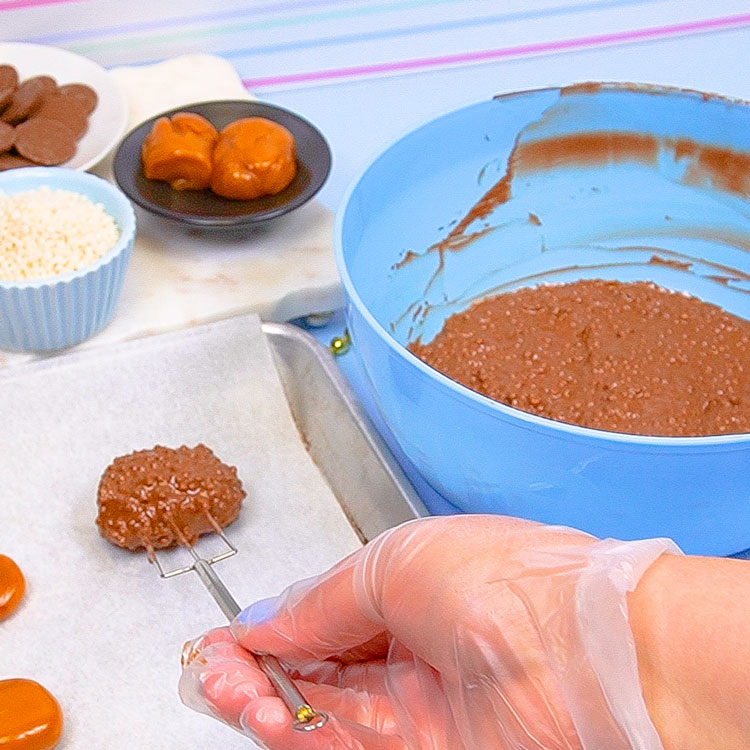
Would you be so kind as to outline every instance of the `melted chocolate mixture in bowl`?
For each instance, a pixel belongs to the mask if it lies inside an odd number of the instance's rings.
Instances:
[[[182,544],[192,544],[202,534],[218,531],[237,520],[245,494],[235,468],[222,463],[207,446],[199,444],[193,448],[185,446],[175,449],[157,445],[153,449],[138,451],[116,458],[103,474],[98,489],[98,514],[96,522],[103,537],[114,544],[132,550],[144,548],[150,551]]]
[[[622,433],[669,436],[695,436],[750,432],[750,321],[730,315],[715,305],[644,282],[625,283],[595,280],[523,289],[486,299],[449,318],[440,333],[426,346],[416,342],[408,348],[425,362],[451,378],[495,400],[544,417],[578,425]]]

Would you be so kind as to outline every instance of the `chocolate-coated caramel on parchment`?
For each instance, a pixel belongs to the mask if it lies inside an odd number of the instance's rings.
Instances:
[[[207,446],[199,444],[192,448],[185,446],[174,449],[158,445],[151,449],[138,451],[116,458],[103,474],[98,489],[98,514],[96,522],[103,537],[114,544],[132,550],[143,548],[150,551],[187,543],[191,544],[202,534],[216,531],[212,519],[222,528],[237,520],[245,493],[235,467],[223,464]]]
[[[584,280],[571,283],[542,285],[488,298],[447,319],[441,332],[429,344],[414,343],[408,348],[425,362],[457,382],[502,403],[554,420],[620,433],[667,436],[701,436],[750,432],[750,321],[731,315],[718,307],[682,293],[670,291],[651,283]]]

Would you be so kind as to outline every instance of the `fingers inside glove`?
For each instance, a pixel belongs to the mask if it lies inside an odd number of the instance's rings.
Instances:
[[[265,742],[263,731],[258,733],[265,723],[270,724],[271,748],[274,741],[291,741],[276,723],[282,723],[290,732],[293,719],[288,709],[282,705],[283,722],[279,721],[276,703],[265,699],[279,699],[269,681],[251,654],[238,644],[227,628],[212,631],[188,646],[183,657],[184,669],[180,684],[180,694],[186,705],[198,711],[216,716],[235,728],[254,733]],[[396,724],[391,705],[385,694],[385,664],[376,662],[370,665],[360,664],[341,667],[329,662],[310,666],[307,672],[326,678],[330,684],[321,684],[301,679],[295,680],[310,704],[354,725],[348,729],[358,738],[364,728],[388,735],[396,732]],[[331,747],[349,747],[340,743]],[[297,731],[292,738],[297,743]],[[280,745],[291,748],[297,745]]]
[[[387,652],[388,641],[384,634],[383,625],[372,620],[362,611],[355,595],[354,566],[358,552],[320,578],[296,584],[279,597],[259,602],[243,611],[232,624],[231,629],[240,644],[250,651],[273,654],[288,664],[303,664],[312,660],[321,661],[331,658],[352,657],[359,659],[384,657]]]
[[[247,706],[241,717],[242,728],[251,736],[258,738],[271,750],[405,750],[405,745],[399,738],[392,735],[384,735],[367,727],[331,713],[325,727],[311,732],[297,732],[292,727],[288,712],[281,699],[274,697],[264,697],[256,700]]]

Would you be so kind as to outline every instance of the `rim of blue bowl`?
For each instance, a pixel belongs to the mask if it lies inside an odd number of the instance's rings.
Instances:
[[[353,194],[361,181],[374,164],[400,142],[421,130],[431,126],[438,120],[468,108],[492,101],[501,102],[506,99],[581,87],[581,92],[585,93],[586,82],[565,86],[550,86],[498,94],[488,100],[475,101],[458,108],[447,110],[417,127],[412,127],[379,148],[358,172],[348,186],[336,214],[334,224],[334,253],[345,292],[371,327],[392,351],[413,367],[444,386],[456,396],[467,400],[477,407],[490,410],[500,416],[524,422],[531,426],[562,433],[579,438],[620,443],[624,445],[661,447],[667,449],[683,447],[704,447],[736,445],[738,449],[750,441],[750,433],[685,437],[641,435],[608,431],[554,420],[527,412],[492,399],[461,384],[428,365],[396,340],[373,316],[358,293],[348,271],[344,258],[342,238],[343,222]],[[741,106],[750,106],[750,102],[721,95],[659,84],[605,81],[589,83],[592,95],[604,90],[619,90],[629,93],[716,100]]]
[[[114,199],[122,210],[123,218],[122,222],[107,212],[116,221],[120,235],[115,245],[102,256],[92,263],[74,271],[48,277],[25,280],[10,280],[0,279],[0,289],[19,289],[38,288],[55,284],[66,283],[94,272],[108,263],[118,255],[134,240],[136,227],[135,216],[132,204],[121,190],[103,178],[86,172],[62,167],[25,167],[0,173],[0,192],[9,195],[26,190],[31,190],[46,186],[54,190],[65,190],[76,193],[75,185],[87,184]],[[32,177],[39,183],[35,186],[26,185],[20,190],[12,190],[11,186],[17,178]],[[88,197],[95,203],[100,199]]]

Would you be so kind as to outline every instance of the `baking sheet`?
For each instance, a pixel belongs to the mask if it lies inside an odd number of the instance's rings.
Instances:
[[[240,520],[228,529],[241,554],[220,564],[219,573],[241,605],[278,592],[291,581],[322,571],[359,545],[358,539],[298,436],[257,317],[242,316],[210,325],[11,368],[0,374],[0,551],[13,557],[25,572],[29,586],[23,606],[0,626],[0,678],[25,677],[40,681],[60,699],[67,721],[61,749],[94,747],[163,750],[179,747],[248,748],[249,742],[222,725],[182,707],[176,692],[182,642],[222,622],[221,614],[194,575],[163,582],[143,556],[117,549],[100,538],[94,525],[96,489],[101,472],[115,456],[159,443],[170,445],[207,443],[223,461],[236,465],[248,494]]]
[[[262,327],[270,346],[292,415],[308,452],[326,479],[353,527],[363,541],[369,541],[387,529],[413,519],[429,515],[421,499],[359,402],[331,354],[311,335],[294,325],[264,322]]]

